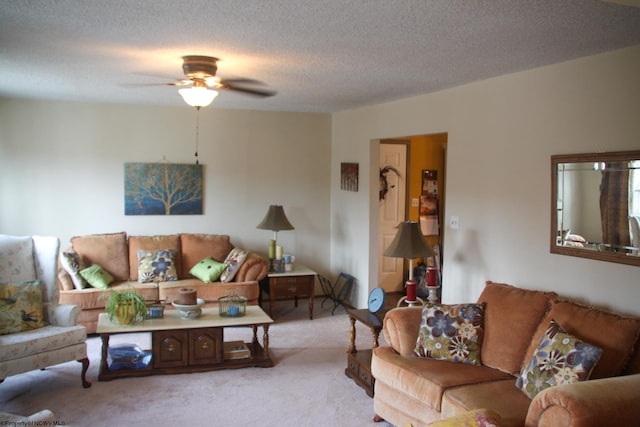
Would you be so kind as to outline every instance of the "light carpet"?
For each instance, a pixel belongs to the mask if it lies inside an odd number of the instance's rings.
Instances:
[[[72,426],[308,426],[368,426],[387,427],[391,424],[373,422],[373,400],[345,374],[350,332],[350,323],[343,308],[339,308],[333,316],[326,304],[323,309],[317,300],[313,320],[309,320],[306,303],[294,308],[293,301],[276,302],[274,314],[276,321],[269,329],[270,351],[276,366],[269,368],[247,368],[174,375],[162,375],[97,382],[101,343],[99,336],[90,336],[87,340],[90,364],[87,377],[93,383],[90,389],[82,389],[80,382],[81,365],[75,361],[10,377],[0,384],[0,411],[26,415],[45,409],[53,411],[59,421]],[[109,343],[136,343],[142,348],[150,348],[150,334],[114,335]],[[372,341],[370,329],[357,322],[356,346],[360,349],[370,348]],[[251,340],[251,328],[227,328],[224,340]],[[261,341],[262,328],[258,334]]]

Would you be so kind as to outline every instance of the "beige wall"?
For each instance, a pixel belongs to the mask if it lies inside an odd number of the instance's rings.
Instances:
[[[561,295],[639,315],[640,285],[638,267],[549,254],[550,202],[550,155],[555,154],[640,149],[640,46],[631,48],[500,77],[432,94],[334,114],[332,132],[332,259],[335,270],[343,267],[359,278],[356,303],[364,308],[368,291],[376,285],[377,257],[377,140],[404,136],[448,132],[444,249],[444,302],[475,301],[487,280],[508,282],[523,287],[558,291]],[[338,191],[336,166],[346,160],[360,163],[360,192],[354,193]],[[452,231],[448,225],[450,215],[459,216],[460,228]]]
[[[274,233],[256,228],[271,204],[282,204],[295,230],[279,232],[278,236],[286,251],[294,254],[309,266],[325,274],[329,273],[330,114],[280,113],[216,109],[212,107],[201,110],[199,158],[204,167],[204,214],[191,216],[125,216],[123,201],[123,166],[125,162],[158,162],[164,158],[173,163],[194,163],[196,110],[190,108],[154,107],[8,99],[0,100],[0,234],[48,234],[60,237],[66,249],[70,236],[92,233],[126,231],[132,235],[165,234],[191,232],[230,234],[233,244],[266,254],[267,243]]]
[[[444,243],[444,301],[451,302],[475,300],[487,279],[512,283],[523,287],[554,290],[563,295],[639,315],[640,287],[637,267],[549,254],[550,159],[551,154],[640,149],[640,46],[636,47],[496,78],[424,96],[329,115],[202,109],[199,156],[205,167],[205,214],[200,216],[123,216],[123,163],[128,162],[155,162],[164,158],[175,163],[193,162],[195,111],[188,108],[152,107],[6,99],[0,100],[0,232],[11,234],[52,234],[61,237],[64,246],[72,235],[125,230],[132,234],[166,234],[178,232],[230,233],[235,244],[265,253],[270,232],[256,229],[269,204],[282,203],[296,230],[279,233],[279,240],[309,266],[333,277],[343,270],[359,279],[353,302],[365,308],[368,291],[376,285],[377,257],[378,167],[378,139],[447,132],[448,137]],[[341,162],[357,162],[360,166],[359,192],[341,191],[339,183]],[[451,214],[460,218],[460,230],[450,230],[447,225]]]

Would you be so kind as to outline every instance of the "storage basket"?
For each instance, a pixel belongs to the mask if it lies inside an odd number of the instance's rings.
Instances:
[[[145,304],[147,308],[147,319],[153,319],[162,318],[164,314],[164,310],[166,305],[166,300],[145,300]]]
[[[234,295],[228,295],[218,299],[219,314],[223,317],[240,317],[245,315],[246,313],[247,298],[242,296]]]

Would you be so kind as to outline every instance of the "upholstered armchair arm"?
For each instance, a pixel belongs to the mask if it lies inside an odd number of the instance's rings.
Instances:
[[[569,426],[574,427],[603,426],[607,425],[618,426],[637,425],[640,415],[640,374],[585,381],[567,385],[551,387],[538,394],[531,403],[524,426]]]
[[[268,262],[256,253],[249,251],[245,260],[236,274],[235,281],[239,282],[250,281],[261,281],[268,273]]]
[[[77,305],[65,304],[55,304],[57,305],[47,304],[46,307],[49,324],[57,326],[75,326],[77,323],[77,319],[81,312],[81,308]]]
[[[422,307],[415,306],[411,307],[396,308],[387,312],[384,318],[383,325],[383,335],[385,339],[394,350],[403,356],[407,357],[412,355],[415,348],[418,336],[422,313]]]

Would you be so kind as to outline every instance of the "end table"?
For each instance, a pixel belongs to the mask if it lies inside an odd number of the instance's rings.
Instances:
[[[350,343],[347,360],[348,362],[345,374],[356,382],[360,386],[365,389],[368,396],[373,397],[375,380],[371,373],[371,367],[372,349],[378,347],[379,343],[378,338],[383,326],[383,319],[388,309],[384,309],[376,313],[372,313],[367,309],[346,309],[351,323],[350,336]],[[356,334],[356,320],[370,328],[373,337],[372,348],[358,351],[355,344]]]
[[[274,302],[277,300],[289,300],[293,299],[296,307],[298,306],[298,298],[308,298],[309,304],[309,318],[313,320],[313,301],[315,289],[315,282],[316,272],[302,265],[296,263],[292,271],[287,271],[278,273],[272,272],[268,273],[266,285],[261,286],[265,292],[269,295],[269,314],[272,319],[274,318],[273,311]]]

